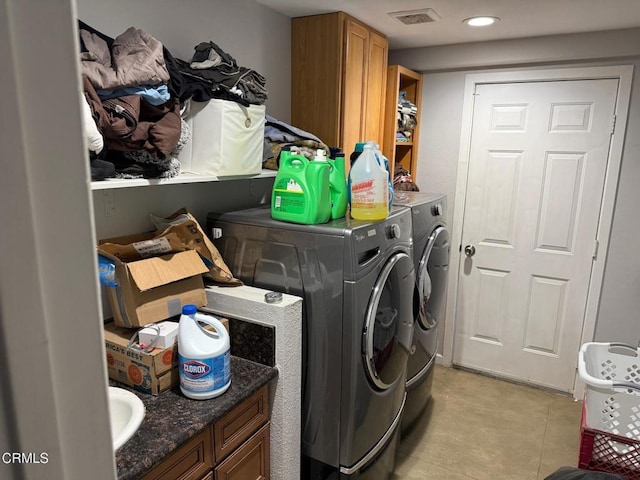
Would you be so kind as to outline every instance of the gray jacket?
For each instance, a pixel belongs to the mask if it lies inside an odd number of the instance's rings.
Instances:
[[[82,73],[87,76],[96,89],[115,89],[143,85],[156,85],[169,82],[170,77],[164,61],[163,46],[158,40],[141,30],[131,27],[115,38],[111,50],[102,38],[85,30],[81,30],[80,34],[88,52],[81,53]]]

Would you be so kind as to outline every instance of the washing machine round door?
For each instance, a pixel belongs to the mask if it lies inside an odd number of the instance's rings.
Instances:
[[[413,322],[412,299],[415,276],[413,262],[407,254],[399,252],[391,256],[384,266],[375,283],[367,308],[363,336],[365,365],[371,382],[377,387],[384,390],[395,384],[398,379],[404,376],[413,336]]]
[[[418,267],[416,283],[418,291],[417,306],[420,312],[416,315],[417,323],[416,328],[427,330],[434,328],[443,315],[446,292],[450,249],[448,230],[443,226],[438,226],[433,231],[428,239]]]

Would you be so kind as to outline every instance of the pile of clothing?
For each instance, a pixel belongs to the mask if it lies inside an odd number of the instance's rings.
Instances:
[[[419,189],[417,185],[413,180],[411,173],[403,167],[400,163],[396,162],[394,170],[394,177],[393,182],[394,190],[401,191],[414,191],[418,193]]]
[[[244,105],[265,103],[267,99],[266,79],[253,70],[237,65],[235,59],[212,42],[197,44],[191,63],[176,59],[162,43],[144,31],[131,27],[115,38],[111,38],[79,20],[80,52],[84,96],[83,111],[86,137],[90,152],[91,172],[93,181],[108,178],[166,178],[180,175],[179,153],[190,140],[191,132],[181,113],[191,99],[202,102],[217,98],[234,101]]]
[[[417,125],[417,106],[406,98],[407,92],[405,91],[399,92],[397,111],[397,123],[396,142],[410,142],[413,131]]]
[[[285,147],[288,149],[293,146],[297,147],[301,154],[311,160],[314,158],[318,149],[324,150],[328,158],[332,154],[328,146],[313,134],[292,126],[269,115],[266,115],[265,130],[265,139],[263,159],[263,167],[267,169],[278,170],[279,164],[280,153]]]
[[[267,99],[266,79],[253,69],[237,65],[236,60],[212,41],[199,43],[195,48],[195,52],[190,62],[177,59],[176,64],[180,72],[181,82],[177,89],[178,98],[183,102],[190,98],[198,102],[204,102],[214,98],[235,101],[245,106],[254,105],[264,105]]]

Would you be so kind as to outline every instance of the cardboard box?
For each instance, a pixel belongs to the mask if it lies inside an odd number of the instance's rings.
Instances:
[[[186,120],[191,128],[192,139],[179,154],[182,171],[203,175],[228,176],[242,176],[259,174],[262,170],[265,120],[266,109],[264,105],[251,105],[247,107],[233,101],[214,99],[205,102],[190,101]]]
[[[130,386],[142,392],[157,395],[179,384],[178,357],[178,346],[177,342],[169,348],[156,348],[149,352],[145,352],[136,344],[128,347],[131,337],[136,334],[137,329],[118,327],[112,321],[104,325],[104,333],[108,372],[109,378]],[[224,327],[229,331],[228,318],[218,318]],[[212,331],[210,326],[204,327]]]
[[[122,327],[137,327],[161,321],[180,314],[183,305],[193,304],[199,307],[206,305],[206,299],[202,274],[208,272],[208,268],[195,250],[178,251],[173,238],[169,237],[155,238],[152,233],[101,240],[98,249],[100,254],[110,259],[115,265],[115,279],[119,286],[106,288],[113,315],[115,324]]]
[[[168,349],[156,348],[148,354],[135,345],[128,348],[128,344],[132,335],[135,334],[136,330],[119,327],[111,322],[104,326],[104,330],[108,375],[112,379],[130,386],[142,392],[156,395],[171,388],[179,383],[177,344]]]

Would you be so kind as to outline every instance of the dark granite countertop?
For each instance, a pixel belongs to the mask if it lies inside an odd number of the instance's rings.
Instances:
[[[216,422],[233,408],[270,381],[277,377],[277,369],[231,355],[231,385],[225,393],[218,397],[205,401],[192,400],[184,396],[178,387],[155,396],[138,392],[115,381],[110,381],[110,385],[121,387],[133,392],[143,401],[146,411],[144,420],[137,432],[116,453],[116,465],[119,480],[137,479],[170,454],[181,445],[202,431],[209,425]]]

